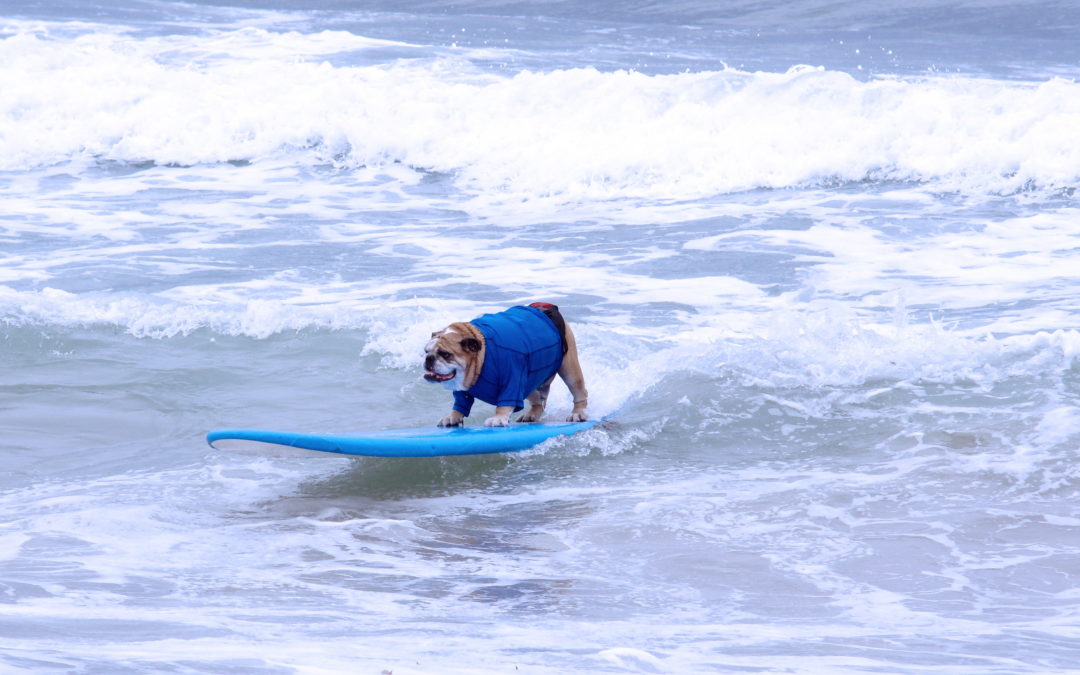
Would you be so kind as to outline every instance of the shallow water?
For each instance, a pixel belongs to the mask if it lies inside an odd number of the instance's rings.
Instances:
[[[1080,12],[1066,3],[697,3],[536,3],[126,2],[0,3],[0,502],[0,671],[106,673],[534,672],[1073,673],[1078,659],[1080,380],[1077,285],[1080,160]],[[610,424],[515,455],[419,460],[248,457],[208,449],[203,435],[218,426],[341,432],[433,424],[450,405],[448,393],[420,379],[421,350],[432,329],[538,298],[558,303],[577,333],[594,416],[614,415]],[[565,387],[554,385],[552,418],[571,408]]]

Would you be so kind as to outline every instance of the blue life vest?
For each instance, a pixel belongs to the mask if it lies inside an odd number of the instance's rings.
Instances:
[[[562,336],[551,319],[539,308],[528,306],[515,306],[503,312],[483,315],[471,322],[485,337],[485,355],[483,365],[477,381],[469,390],[454,390],[454,409],[468,417],[475,399],[497,406],[513,406],[515,412],[522,410],[525,398],[544,382],[557,373],[562,363],[564,352]]]

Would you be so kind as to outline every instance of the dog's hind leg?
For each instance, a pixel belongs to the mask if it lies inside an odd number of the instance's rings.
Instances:
[[[588,403],[588,394],[585,384],[584,376],[578,358],[578,352],[574,335],[568,323],[564,334],[567,344],[567,350],[558,374],[566,384],[572,395],[574,406],[571,414],[567,417],[567,421],[574,422],[581,422],[586,420],[585,409]]]
[[[549,378],[534,391],[528,395],[529,409],[519,417],[517,421],[521,423],[531,423],[538,422],[542,417],[545,409],[551,383],[554,379],[554,375]]]

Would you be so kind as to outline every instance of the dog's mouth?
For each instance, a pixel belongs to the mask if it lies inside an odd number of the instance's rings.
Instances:
[[[443,383],[451,380],[456,376],[457,370],[455,369],[448,373],[442,374],[429,370],[425,372],[424,377],[429,382]]]

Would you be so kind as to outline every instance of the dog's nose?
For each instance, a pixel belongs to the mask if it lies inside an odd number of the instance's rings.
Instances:
[[[426,370],[432,370],[434,366],[435,359],[434,355],[429,354],[425,357],[424,366]]]

